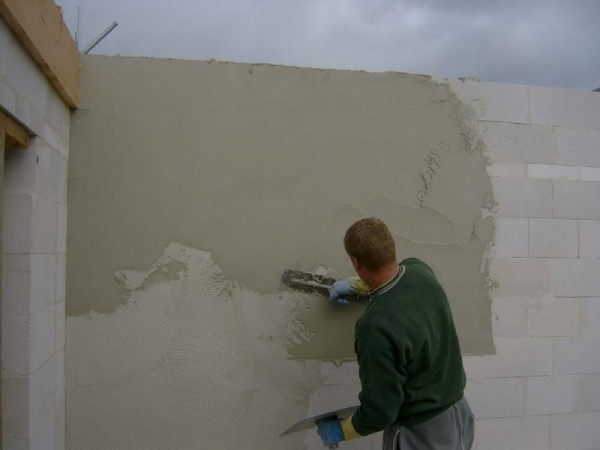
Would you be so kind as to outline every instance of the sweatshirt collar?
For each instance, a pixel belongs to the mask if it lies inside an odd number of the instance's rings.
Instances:
[[[401,264],[400,264],[395,275],[387,282],[383,285],[372,291],[371,290],[370,296],[372,297],[383,294],[387,292],[396,285],[399,280],[401,279],[405,272],[405,267]]]

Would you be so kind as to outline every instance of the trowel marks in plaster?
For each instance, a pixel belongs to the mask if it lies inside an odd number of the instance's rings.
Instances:
[[[466,125],[468,112],[447,86],[421,76],[393,73],[386,74],[136,58],[91,57],[84,58],[81,82],[81,108],[72,116],[69,194],[67,307],[69,315],[87,315],[92,311],[109,314],[126,299],[113,274],[124,268],[147,268],[172,240],[210,251],[215,262],[231,277],[258,292],[278,292],[284,268],[309,270],[321,264],[336,269],[339,277],[353,274],[341,242],[344,231],[355,219],[374,214],[388,222],[398,240],[399,257],[422,256],[432,265],[448,290],[464,353],[491,353],[490,302],[485,288],[486,272],[481,271],[484,247],[491,237],[491,226],[481,219],[483,209],[492,203],[491,188],[478,138]],[[361,308],[335,311],[325,302],[314,302],[299,316],[312,338],[289,350],[293,358],[353,358],[353,325]]]
[[[305,297],[295,292],[265,295],[254,292],[227,278],[206,252],[172,242],[148,271],[123,270],[116,273],[127,292],[127,301],[112,314],[91,313],[87,316],[69,317],[67,323],[67,406],[68,410],[67,447],[74,449],[262,449],[303,448],[303,433],[279,439],[279,433],[307,413],[309,396],[322,381],[317,362],[288,361],[286,346],[311,338],[297,318],[297,312],[304,307]]]

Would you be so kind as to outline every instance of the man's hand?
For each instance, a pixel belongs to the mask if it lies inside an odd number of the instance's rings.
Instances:
[[[334,283],[331,290],[329,298],[330,301],[341,304],[348,304],[351,302],[344,296],[354,296],[358,294],[364,294],[369,292],[369,287],[358,277],[345,278]]]
[[[325,446],[331,448],[336,448],[338,443],[344,440],[344,436],[342,428],[340,422],[337,420],[328,420],[318,424],[318,432]]]

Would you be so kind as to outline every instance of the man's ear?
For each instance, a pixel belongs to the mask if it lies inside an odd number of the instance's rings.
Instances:
[[[362,267],[361,263],[360,262],[356,257],[352,256],[350,256],[350,259],[353,266],[354,270],[358,272]]]

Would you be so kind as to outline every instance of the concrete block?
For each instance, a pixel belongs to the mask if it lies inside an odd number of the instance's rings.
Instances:
[[[557,163],[567,165],[589,167],[600,167],[600,130],[595,130],[573,129],[559,127],[554,129],[556,150],[557,154]]]
[[[34,313],[41,311],[53,305],[56,301],[56,256],[53,254],[31,254],[30,303],[30,312]]]
[[[563,298],[559,299],[529,299],[528,330],[529,335],[539,337],[548,336],[573,336],[577,335],[579,327],[579,299]]]
[[[493,244],[491,251],[490,256],[501,257],[526,257],[528,254],[528,219],[524,218],[497,218],[495,221],[495,232]]]
[[[525,397],[526,378],[500,378],[498,379],[468,380],[466,388],[465,395],[475,416],[479,419],[484,419],[504,417],[522,416],[525,411]]]
[[[31,425],[30,440],[32,449],[54,450],[56,422],[56,416],[55,411],[48,411],[42,416],[34,416],[31,420]]]
[[[499,217],[522,218],[552,218],[552,188],[552,180],[521,179],[495,178],[491,178],[494,195],[494,199],[497,204],[495,216]]]
[[[56,399],[57,403],[64,402],[65,394],[65,353],[64,348],[55,354],[56,362],[55,367],[56,371],[55,378],[55,385]]]
[[[57,183],[57,190],[56,197],[58,202],[63,204],[67,204],[67,193],[68,173],[68,160],[63,156],[56,152],[56,150],[53,150],[57,159],[57,171],[56,175]]]
[[[538,450],[548,450],[550,447],[550,416],[529,416],[527,417],[521,417],[479,420],[476,422],[477,450],[505,450],[509,449]],[[564,446],[563,450],[569,448]]]
[[[4,305],[3,312],[9,314],[26,314],[43,310],[56,302],[57,285],[57,258],[61,261],[62,267],[61,271],[63,278],[65,270],[64,265],[65,254],[59,256],[52,254],[9,254],[3,256],[4,265],[3,294]],[[61,288],[64,301],[64,279]]]
[[[489,258],[489,277],[491,281],[492,288],[490,292],[492,298],[511,297],[519,298],[528,297],[552,297],[552,281],[551,279],[553,267],[552,260],[535,258]]]
[[[600,278],[598,275],[600,272],[600,259],[553,259],[552,278],[551,283],[556,297],[600,297]]]
[[[521,298],[494,298],[492,304],[492,328],[494,337],[522,337],[527,336],[528,322],[528,300]]]
[[[580,299],[580,324],[579,333],[584,336],[600,336],[600,297],[585,298]]]
[[[53,89],[48,92],[46,107],[44,116],[46,124],[50,126],[58,135],[63,140],[69,136],[70,114],[69,108],[55,90]],[[56,146],[55,148],[60,151],[62,149]]]
[[[550,436],[551,442],[550,450],[562,450],[566,449],[573,450],[583,450],[598,449],[600,441],[600,413],[581,413],[577,414],[568,414],[551,416],[551,434]]]
[[[580,172],[580,179],[581,181],[585,181],[600,182],[600,167],[581,167],[579,168]],[[599,152],[600,154],[600,149]]]
[[[463,358],[466,373],[469,379],[479,379],[511,377],[536,376],[550,375],[552,363],[552,339],[542,338],[505,338],[499,337],[495,339],[496,355],[467,356]]]
[[[5,22],[0,22],[0,79],[6,75],[9,64],[8,57],[8,44],[11,38],[11,32],[6,25]]]
[[[555,338],[553,352],[553,373],[556,375],[566,375],[587,374],[600,373],[600,337],[571,337],[569,338]]]
[[[4,220],[3,229],[3,252],[7,254],[24,254],[31,253],[32,248],[31,241],[32,222],[33,212],[33,196],[29,194],[15,194],[5,193],[3,213]]]
[[[526,415],[537,415],[556,414],[576,412],[577,408],[577,398],[578,376],[562,376],[560,377],[531,377],[527,378],[527,392]]]
[[[331,385],[320,386],[311,396],[309,412],[310,415],[314,415],[340,408],[352,406],[359,404],[358,395],[361,390],[360,383],[355,384]]]
[[[60,351],[65,348],[65,331],[66,321],[65,302],[64,300],[57,303],[55,309],[55,344],[54,351]]]
[[[478,122],[479,135],[486,145],[486,154],[492,162],[553,164],[554,135],[551,127],[492,122]]]
[[[68,146],[68,141],[67,137],[63,137],[55,128],[48,124],[49,123],[44,122],[41,127],[41,131],[40,136],[43,140],[47,142],[49,146],[53,149],[65,159],[68,153],[66,149]]]
[[[66,253],[55,254],[56,258],[56,291],[55,296],[56,302],[64,301],[66,297]]]
[[[31,325],[29,315],[12,315],[4,314],[2,317],[2,376],[27,376],[30,372],[30,361],[29,357],[31,345]]]
[[[55,323],[56,319],[55,312],[55,304],[41,311],[37,312],[31,314],[30,368],[33,372],[40,367],[54,354],[55,344]]]
[[[519,123],[528,124],[528,115],[529,111],[527,87],[523,86],[485,82],[473,81],[450,80],[449,83],[450,88],[457,96],[461,100],[473,109],[476,120],[485,121]]]
[[[41,133],[43,121],[43,118],[40,111],[37,106],[28,95],[23,93],[24,92],[16,88],[16,107],[14,116],[29,129],[33,131],[37,136]]]
[[[529,247],[528,256],[535,257],[577,258],[579,250],[579,222],[575,220],[553,219],[529,219]]]
[[[3,255],[3,273],[2,310],[4,314],[25,314],[29,313],[31,259],[30,255],[9,255]]]
[[[11,450],[30,450],[29,441],[29,437],[25,440],[17,438],[7,433],[5,433],[3,437],[3,441],[4,447]]]
[[[553,202],[553,218],[580,219],[600,219],[600,183],[592,182],[582,182],[563,180],[553,180],[554,197]]]
[[[61,177],[66,177],[66,170],[62,167],[66,165],[66,160],[55,150],[42,140],[37,137],[36,142],[37,159],[36,194],[41,194],[46,198],[55,202],[65,200],[60,197],[64,190],[63,186],[64,180],[60,180]]]
[[[58,450],[62,450],[66,448],[65,444],[66,424],[66,413],[65,396],[59,398],[57,402],[55,414],[56,419],[55,424],[55,448]]]
[[[538,87],[530,87],[531,124],[536,124],[584,128],[587,129],[600,129],[600,95],[594,92],[582,91],[567,89],[554,89]]]
[[[56,201],[37,194],[34,198],[34,205],[32,213],[31,234],[31,253],[56,253],[57,249],[58,206]]]
[[[29,449],[29,378],[20,376],[3,376],[2,381],[2,401],[3,419],[4,447],[8,449],[18,448]],[[7,443],[7,437],[9,438]]]
[[[5,155],[5,177],[4,181],[5,193],[20,194],[34,194],[36,186],[37,166],[37,139],[31,139],[29,148],[25,151],[8,151]]]
[[[0,77],[0,104],[4,110],[10,113],[10,114],[15,115],[16,111],[17,97],[16,93],[12,87],[8,84],[4,78]]]
[[[337,365],[331,361],[323,361],[320,366],[321,375],[326,378],[323,384],[355,384],[359,383],[358,368],[358,363],[355,361],[345,361],[339,365]]]
[[[527,167],[527,177],[535,179],[561,179],[574,180],[578,181],[580,178],[580,172],[579,167],[569,166],[548,165],[538,164],[529,164]]]
[[[579,412],[600,412],[600,374],[586,374],[578,376],[578,386],[577,403]]]
[[[580,233],[579,240],[579,256],[582,258],[600,258],[600,220],[597,221],[583,220],[579,222]]]
[[[61,254],[66,253],[67,229],[67,208],[66,203],[58,202],[57,205],[57,252]]]
[[[487,172],[490,177],[524,178],[527,176],[527,165],[518,163],[514,164],[510,163],[493,163],[487,166]]]
[[[30,375],[30,419],[40,418],[47,413],[55,409],[57,396],[56,385],[56,358],[53,356]]]

